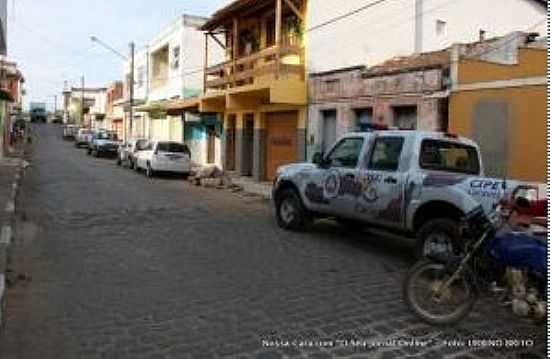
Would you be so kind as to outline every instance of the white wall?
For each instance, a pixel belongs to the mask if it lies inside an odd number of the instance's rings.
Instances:
[[[309,72],[319,72],[359,65],[374,65],[390,57],[397,55],[406,55],[414,51],[414,22],[406,20],[414,17],[414,0],[396,0],[388,1],[334,23],[317,29],[313,28],[329,20],[364,6],[369,2],[362,0],[348,0],[342,1],[328,0],[309,0],[305,37],[306,35],[307,63]]]
[[[135,68],[134,79],[134,98],[138,100],[146,100],[148,95],[149,78],[148,63],[148,48],[146,47],[137,50],[134,59]],[[143,69],[143,83],[141,86],[138,82],[139,69]],[[127,72],[129,69],[129,64],[127,64]]]
[[[319,72],[359,65],[373,66],[395,56],[404,56],[414,53],[417,34],[421,37],[420,51],[426,52],[447,47],[456,42],[470,42],[479,40],[479,29],[487,30],[487,37],[501,36],[513,31],[538,31],[544,36],[548,34],[545,22],[534,28],[529,27],[546,17],[546,9],[534,0],[397,0],[383,2],[361,12],[318,29],[314,27],[338,16],[360,8],[369,3],[363,0],[348,0],[344,1],[326,0],[309,0],[306,29],[307,63],[309,72]],[[446,21],[446,34],[437,36],[436,32],[436,19]]]
[[[182,74],[184,91],[186,92],[186,97],[190,97],[194,91],[202,92],[203,88],[203,71],[205,54],[204,33],[192,27],[186,27],[183,35],[182,60],[183,65]]]
[[[88,97],[94,98],[95,101],[93,106],[90,109],[90,113],[95,114],[105,114],[106,112],[106,103],[107,101],[106,90],[102,90],[104,91],[90,92],[85,92],[85,96]]]
[[[201,92],[203,87],[203,74],[202,70],[204,63],[204,33],[197,28],[207,20],[201,18],[188,15],[183,15],[157,35],[149,44],[149,73],[152,74],[152,58],[151,54],[167,45],[169,50],[169,66],[166,86],[159,88],[150,88],[149,96],[149,100],[153,101],[193,95]],[[173,68],[172,63],[176,59],[173,55],[173,51],[178,45],[180,49],[179,64],[178,68]]]
[[[546,9],[533,0],[461,0],[448,3],[448,0],[423,0],[425,13],[422,18],[423,38],[422,52],[431,51],[450,46],[455,42],[469,43],[479,40],[479,33],[481,29],[486,31],[486,38],[501,36],[514,31],[538,32],[543,36],[547,35]],[[446,34],[438,35],[436,31],[436,20],[442,20],[446,22]]]

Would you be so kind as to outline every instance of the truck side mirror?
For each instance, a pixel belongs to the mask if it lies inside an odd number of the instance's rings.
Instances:
[[[318,152],[313,155],[312,162],[313,163],[319,166],[322,166],[323,162],[323,157],[324,157],[322,152]]]

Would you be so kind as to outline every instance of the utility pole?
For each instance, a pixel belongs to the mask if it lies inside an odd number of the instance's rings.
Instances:
[[[54,95],[54,116],[56,115],[57,109],[57,95]]]
[[[134,65],[135,45],[132,41],[129,46],[130,48],[130,68],[129,91],[129,128],[130,136],[132,136],[133,130],[133,117],[134,95]]]
[[[83,75],[81,78],[81,123],[80,125],[84,127],[84,113],[85,115],[84,106],[84,97],[85,79]]]

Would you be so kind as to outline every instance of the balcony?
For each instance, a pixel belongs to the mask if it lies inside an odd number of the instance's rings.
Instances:
[[[303,57],[303,50],[297,46],[270,46],[251,55],[239,58],[234,61],[230,60],[207,68],[205,72],[205,86],[207,91],[211,90],[220,91],[247,85],[258,85],[276,80],[285,79],[295,79],[304,80],[305,72]]]
[[[253,2],[249,0],[238,0],[217,12],[202,28],[206,33],[206,55],[204,70],[204,89],[206,97],[243,92],[273,90],[274,87],[283,87],[289,83],[297,84],[294,88],[305,86],[304,48],[302,42],[303,23],[306,0],[261,0]],[[211,60],[223,58],[216,50],[224,51],[226,61],[212,65]]]

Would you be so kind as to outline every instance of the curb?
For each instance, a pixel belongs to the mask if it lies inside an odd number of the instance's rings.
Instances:
[[[5,325],[6,300],[5,296],[7,285],[7,279],[8,267],[10,259],[10,248],[14,238],[15,221],[16,211],[16,206],[20,185],[24,172],[24,170],[29,164],[22,160],[17,166],[11,188],[11,195],[4,209],[8,216],[6,223],[0,228],[0,331]]]

